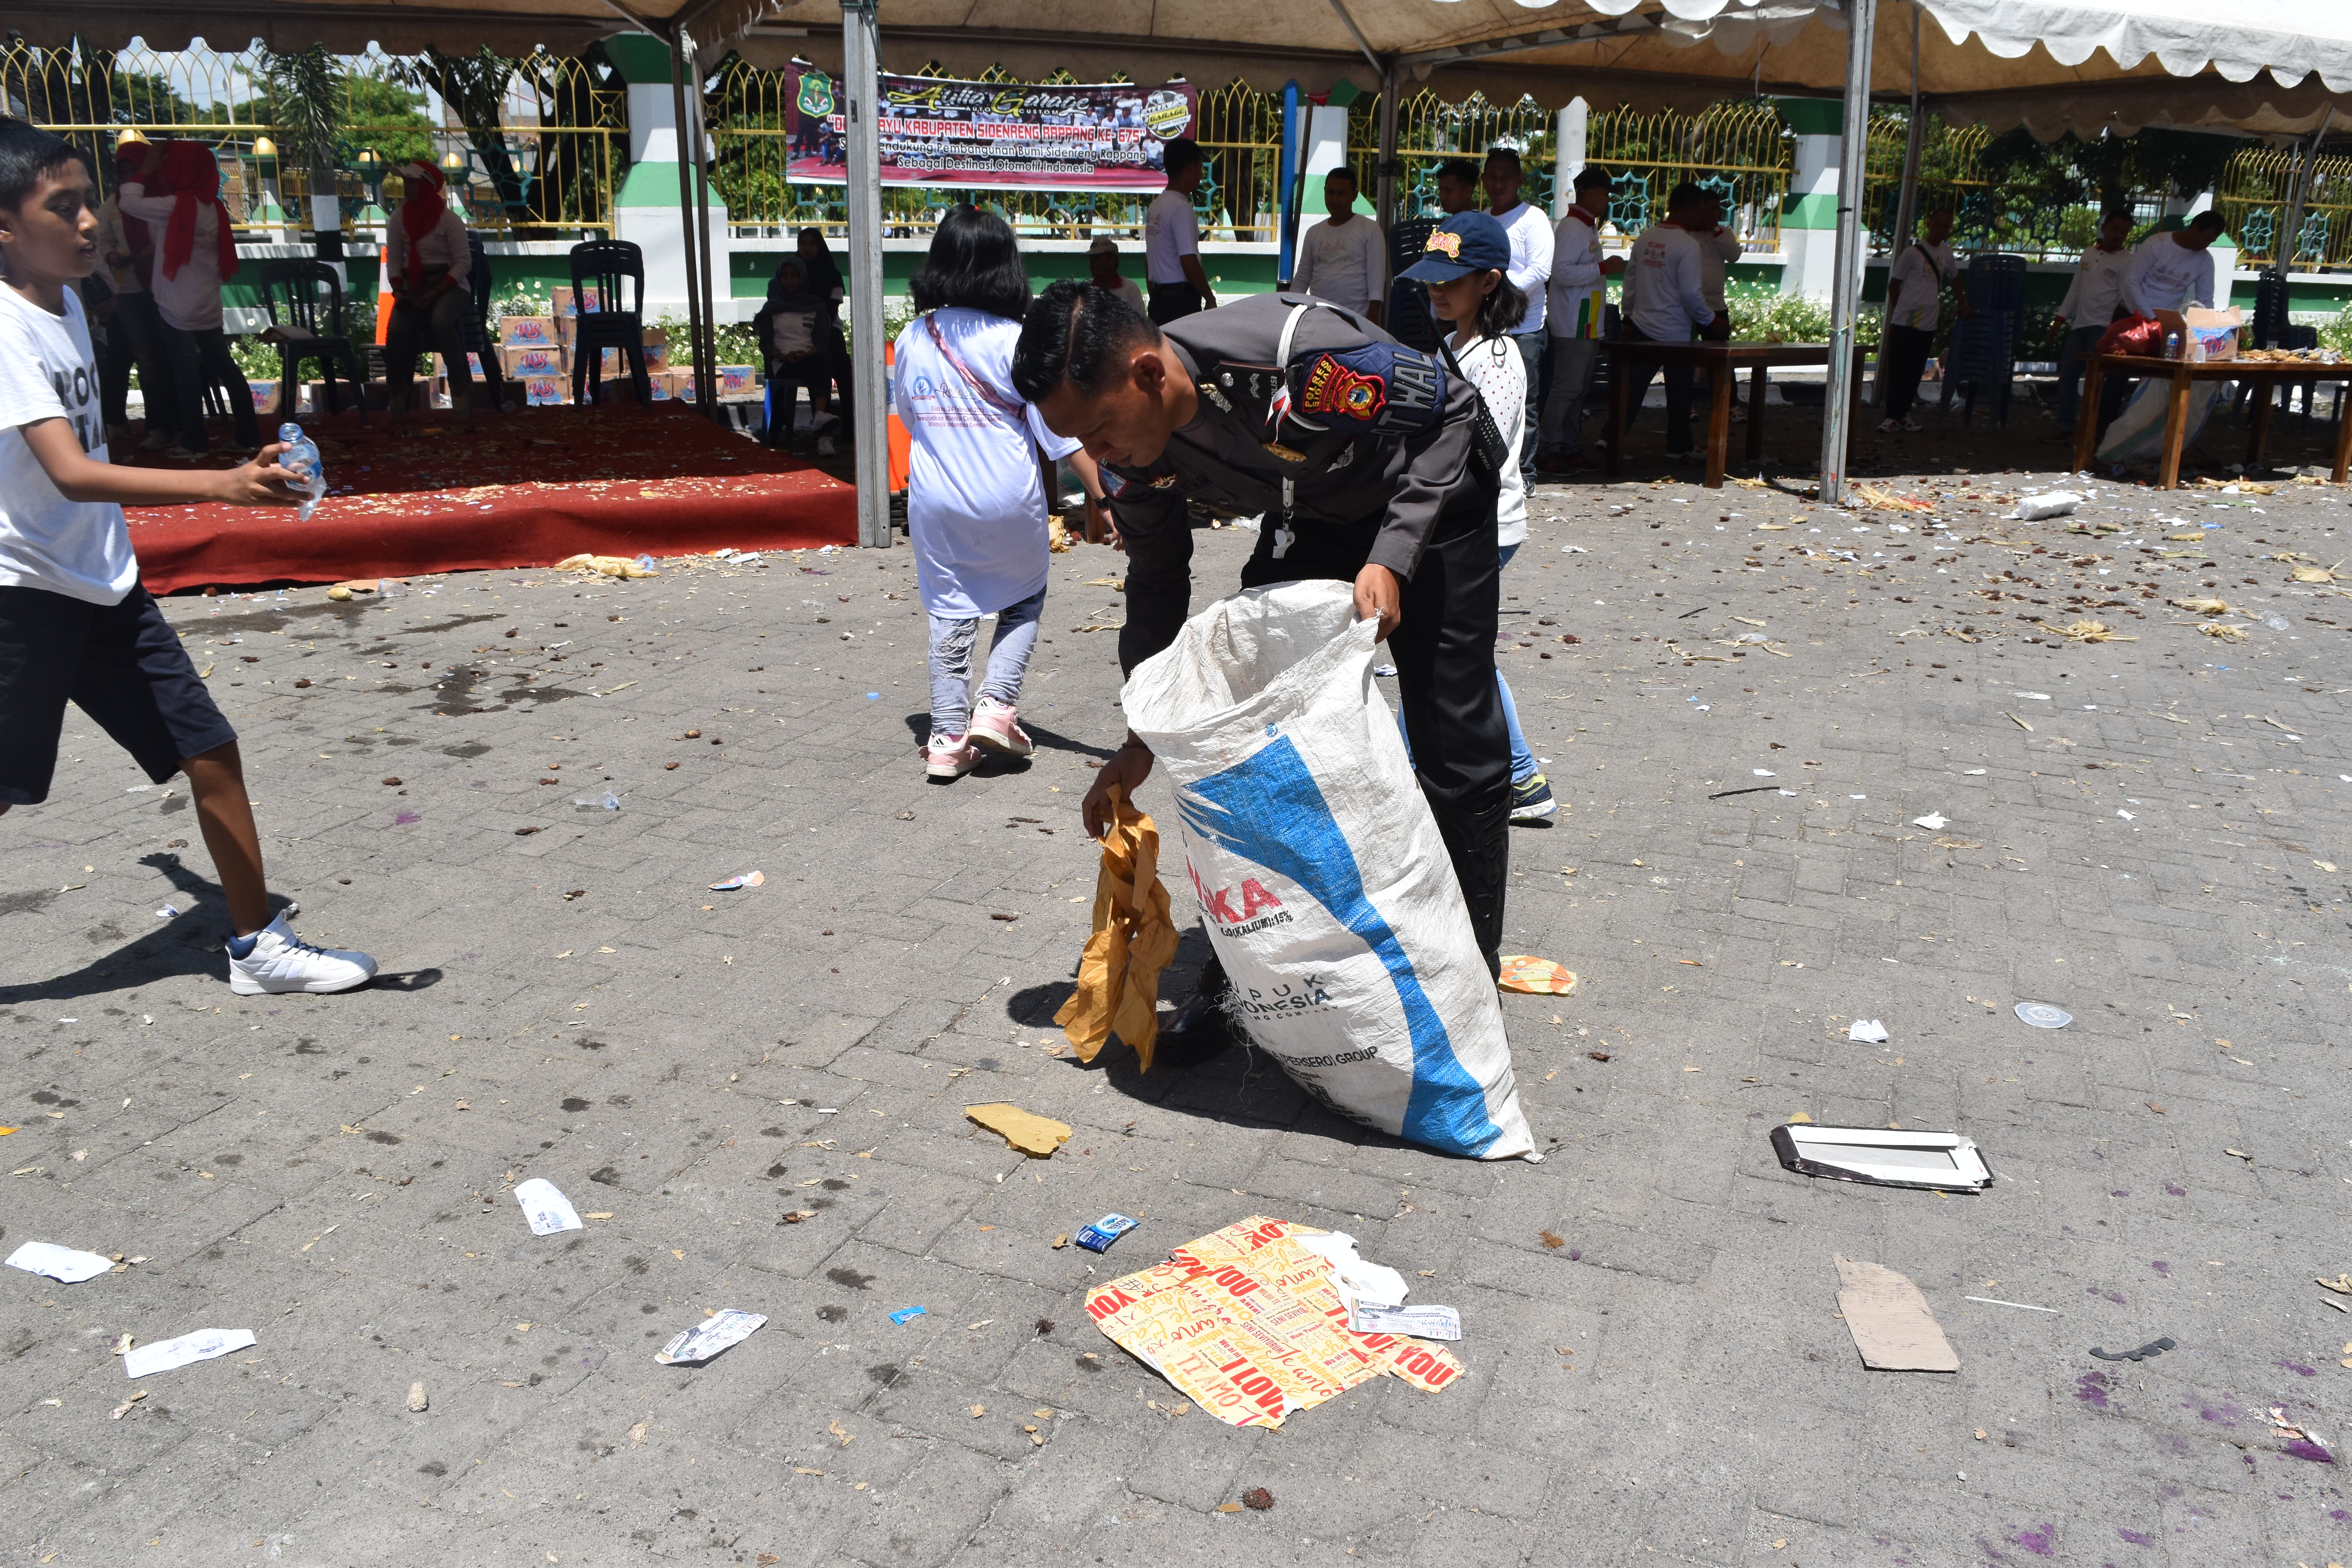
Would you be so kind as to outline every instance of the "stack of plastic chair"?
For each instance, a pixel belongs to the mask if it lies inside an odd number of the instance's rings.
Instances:
[[[1401,219],[1391,226],[1389,237],[1391,287],[1384,326],[1390,334],[1404,343],[1425,352],[1434,352],[1438,342],[1437,323],[1430,312],[1426,289],[1423,284],[1399,279],[1398,275],[1419,261],[1429,235],[1437,227],[1438,219],[1423,218]]]
[[[649,406],[652,396],[642,331],[642,314],[645,282],[642,249],[630,241],[593,241],[573,245],[569,255],[577,310],[572,348],[572,388],[574,404],[601,401],[602,350],[618,348],[640,407]],[[627,297],[630,308],[622,310],[624,278],[635,286]],[[598,307],[591,310],[584,302],[593,297]]]
[[[2000,254],[1974,257],[1958,286],[1970,305],[1970,313],[1954,321],[1943,364],[1941,408],[1948,412],[1956,394],[1962,395],[1964,423],[1972,416],[1979,395],[1990,395],[1995,425],[2005,426],[2010,413],[2017,345],[2022,329],[2027,264],[2023,257]]]

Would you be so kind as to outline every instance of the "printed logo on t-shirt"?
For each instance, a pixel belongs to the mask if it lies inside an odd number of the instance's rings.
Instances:
[[[75,364],[68,374],[65,368],[52,369],[51,375],[53,390],[65,409],[77,438],[85,453],[92,452],[104,443],[97,416],[94,379],[86,365]]]

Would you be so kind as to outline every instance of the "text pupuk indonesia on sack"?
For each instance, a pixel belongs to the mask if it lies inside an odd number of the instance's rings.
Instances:
[[[1300,582],[1243,591],[1192,618],[1171,647],[1136,668],[1121,698],[1130,724],[1167,769],[1177,795],[1183,851],[1244,1028],[1307,1090],[1340,1113],[1429,1148],[1475,1158],[1538,1157],[1517,1097],[1500,1008],[1442,839],[1414,776],[1394,719],[1373,685],[1374,624],[1354,621],[1351,587],[1340,582]]]

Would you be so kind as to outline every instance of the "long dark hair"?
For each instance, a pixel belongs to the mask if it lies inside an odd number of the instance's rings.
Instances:
[[[1473,336],[1498,340],[1511,331],[1525,319],[1528,303],[1526,293],[1505,274],[1499,277],[1495,289],[1482,297]]]
[[[1001,218],[966,204],[952,208],[939,226],[924,264],[910,279],[909,294],[919,312],[960,306],[1020,322],[1027,311],[1032,293],[1013,229]]]

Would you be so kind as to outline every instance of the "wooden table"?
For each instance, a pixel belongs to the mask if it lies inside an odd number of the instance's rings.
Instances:
[[[2245,467],[2250,477],[2261,459],[2274,389],[2281,383],[2338,382],[2352,387],[2352,362],[2335,364],[2253,362],[2231,359],[2196,363],[2149,356],[2105,354],[2089,359],[2078,416],[2074,467],[2077,471],[2088,470],[2095,458],[2103,378],[2108,374],[2169,380],[2169,401],[2158,484],[2160,489],[2178,488],[2190,389],[2196,381],[2248,382],[2255,390]],[[2352,458],[2352,414],[2339,415],[2332,477],[2336,483],[2345,483]]]
[[[1627,416],[1628,368],[1636,361],[1707,368],[1711,374],[1711,405],[1707,417],[1706,487],[1716,489],[1724,487],[1734,382],[1740,367],[1749,369],[1748,413],[1745,456],[1751,464],[1761,459],[1767,370],[1770,365],[1828,365],[1830,351],[1826,345],[1622,340],[1604,343],[1611,367],[1611,397],[1605,471],[1612,479],[1622,473],[1623,436]],[[1858,422],[1865,350],[1856,345],[1851,386],[1854,420]]]

